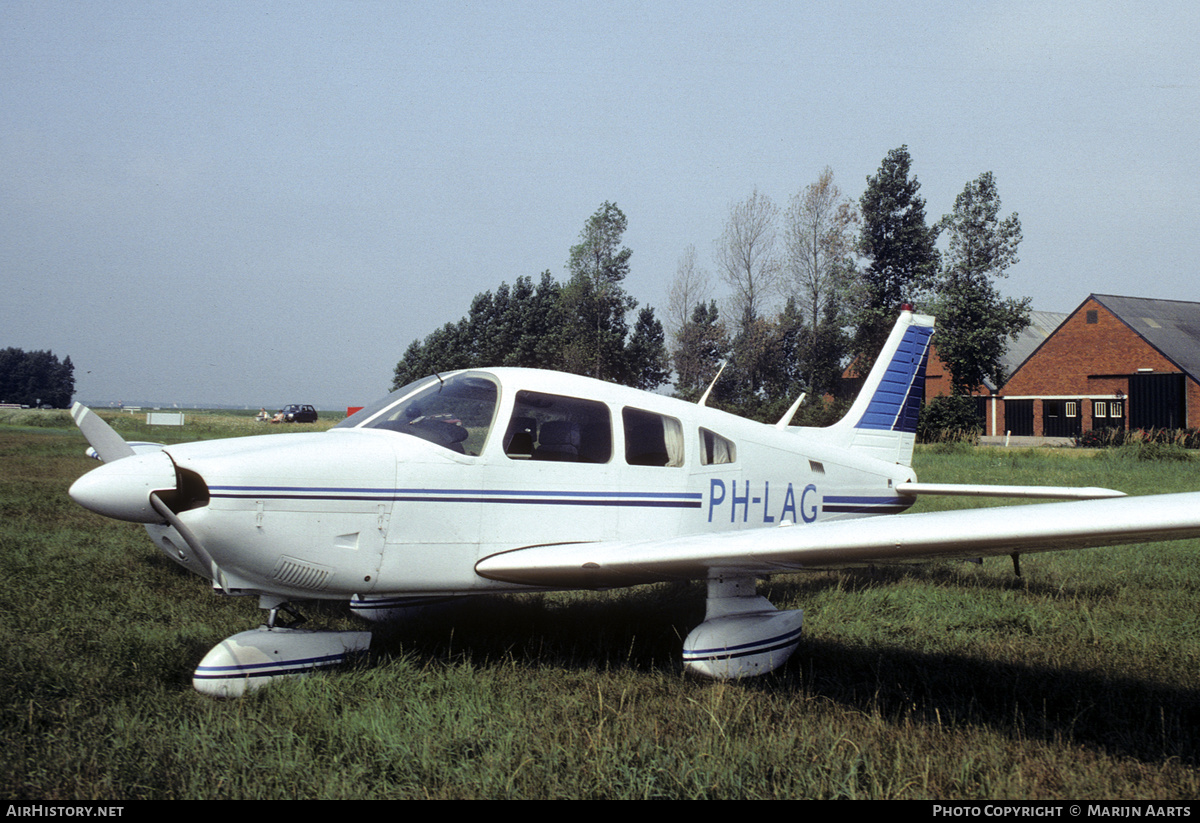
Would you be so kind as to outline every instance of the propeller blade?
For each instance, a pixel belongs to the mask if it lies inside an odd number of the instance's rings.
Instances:
[[[135,454],[134,449],[102,419],[88,408],[77,402],[72,406],[71,413],[75,423],[102,461],[109,463]]]

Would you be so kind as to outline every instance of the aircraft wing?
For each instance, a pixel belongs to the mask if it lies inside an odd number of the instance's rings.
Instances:
[[[723,532],[655,540],[571,543],[525,547],[489,556],[478,563],[475,571],[490,579],[549,588],[609,588],[670,580],[707,578],[721,574],[760,575],[942,558],[991,556],[1200,537],[1200,492],[1187,493],[913,514]]]

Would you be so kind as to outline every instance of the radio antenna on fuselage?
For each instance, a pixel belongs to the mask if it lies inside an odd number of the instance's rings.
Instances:
[[[698,406],[705,406],[706,402],[716,383],[727,364],[727,360],[723,360],[716,375],[698,402]]]
[[[806,392],[801,394],[788,410],[775,425],[776,428],[782,430],[786,429],[791,420],[800,406],[804,401],[806,397]]]

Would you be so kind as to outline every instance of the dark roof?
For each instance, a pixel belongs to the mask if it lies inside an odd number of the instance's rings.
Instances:
[[[1092,294],[1089,298],[1097,301],[1191,377],[1200,381],[1200,303],[1181,301]]]

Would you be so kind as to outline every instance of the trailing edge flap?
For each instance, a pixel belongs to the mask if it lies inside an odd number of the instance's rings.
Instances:
[[[1200,492],[903,515],[705,534],[659,540],[557,544],[518,549],[485,557],[476,566],[477,574],[495,580],[547,588],[605,588],[671,580],[708,578],[724,574],[759,575],[892,562],[959,557],[978,557],[1200,537]]]

